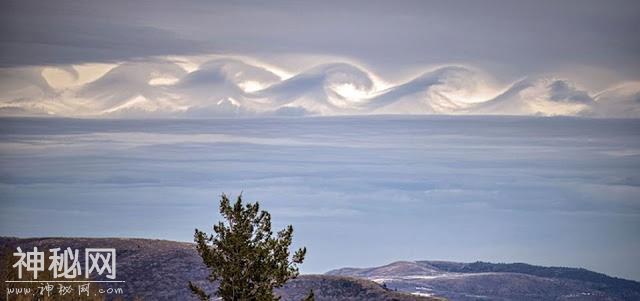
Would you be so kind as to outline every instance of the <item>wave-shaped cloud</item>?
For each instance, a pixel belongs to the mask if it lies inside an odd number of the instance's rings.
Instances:
[[[363,104],[363,107],[374,110],[374,112],[385,113],[438,114],[454,113],[460,106],[442,93],[441,88],[448,86],[462,88],[462,82],[469,80],[472,76],[470,70],[462,67],[454,66],[449,67],[445,67],[429,72],[423,74],[407,82],[394,86],[383,91]]]
[[[576,88],[574,84],[565,80],[541,78],[542,79],[527,79],[521,80],[513,84],[507,89],[492,99],[476,104],[466,110],[469,112],[479,114],[498,114],[521,115],[559,115],[582,116],[592,114],[596,104],[596,100],[589,95],[586,91]]]
[[[358,65],[344,62],[319,65],[285,78],[266,67],[238,59],[220,58],[207,61],[189,71],[171,59],[157,59],[150,61],[125,62],[117,65],[91,82],[74,86],[54,88],[43,74],[43,67],[1,69],[0,114],[7,116],[42,115],[96,117],[203,117],[271,115],[417,114],[472,114],[613,117],[640,118],[640,83],[627,83],[596,93],[590,92],[565,79],[549,78],[528,78],[517,81],[483,101],[470,102],[458,95],[472,95],[484,82],[482,73],[466,66],[444,66],[424,73],[404,82],[383,86],[374,80],[380,77]],[[78,71],[72,66],[57,67],[67,73],[76,81],[79,77]]]
[[[359,94],[369,94],[373,88],[373,82],[368,73],[356,66],[344,63],[336,63],[318,66],[261,90],[251,93],[250,97],[257,101],[262,101],[268,105],[267,109],[287,107],[297,107],[309,112],[323,114],[338,114],[342,112],[352,112],[353,104],[357,99],[349,98],[355,94],[342,95],[339,88],[349,87]]]

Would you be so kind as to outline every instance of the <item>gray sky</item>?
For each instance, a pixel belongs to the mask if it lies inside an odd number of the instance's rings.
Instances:
[[[638,15],[640,4],[636,1],[375,1],[320,1],[316,2],[284,1],[229,3],[206,1],[3,1],[0,66],[80,63],[98,61],[117,61],[162,54],[225,53],[277,58],[293,68],[297,67],[295,61],[286,59],[287,55],[325,55],[346,57],[361,61],[379,72],[397,74],[418,67],[451,63],[470,63],[479,65],[500,77],[510,78],[544,72],[556,72],[574,67],[588,67],[614,73],[617,79],[636,80],[640,78],[640,44]],[[581,74],[586,77],[599,75]]]

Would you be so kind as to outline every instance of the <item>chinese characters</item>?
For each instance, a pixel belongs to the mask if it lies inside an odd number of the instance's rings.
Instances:
[[[93,275],[97,275],[104,276],[109,279],[116,279],[116,250],[112,248],[86,248],[84,254],[85,272],[84,276],[88,279]],[[55,248],[48,250],[51,254],[48,258],[51,260],[47,270],[52,272],[53,278],[68,279],[73,279],[82,275],[82,271],[79,250]],[[35,246],[32,251],[25,252],[18,246],[13,255],[18,258],[17,262],[12,266],[18,270],[18,278],[22,280],[23,271],[33,274],[33,279],[38,280],[38,272],[45,272],[45,252],[40,250]]]

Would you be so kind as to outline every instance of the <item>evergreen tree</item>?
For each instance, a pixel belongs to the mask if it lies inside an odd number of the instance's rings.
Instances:
[[[274,295],[273,289],[283,286],[287,280],[295,278],[299,275],[298,265],[303,262],[306,252],[306,248],[299,249],[290,257],[289,248],[292,242],[293,228],[291,224],[274,235],[271,228],[271,217],[269,213],[259,209],[259,203],[242,204],[242,195],[238,196],[236,202],[232,205],[227,196],[223,194],[220,203],[220,212],[226,222],[221,221],[213,226],[214,235],[210,235],[196,229],[194,239],[197,244],[197,250],[210,271],[209,281],[219,281],[219,287],[216,295],[226,301],[268,301],[277,300],[281,298]],[[209,300],[210,296],[203,290],[190,282],[188,287],[202,300]]]

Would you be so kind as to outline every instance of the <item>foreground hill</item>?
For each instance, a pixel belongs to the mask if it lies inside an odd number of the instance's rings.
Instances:
[[[428,296],[442,296],[454,301],[481,300],[511,300],[516,301],[539,300],[640,300],[640,283],[613,277],[583,269],[558,267],[540,267],[521,263],[507,264],[498,264],[481,262],[465,263],[434,261],[417,261],[413,262],[396,262],[385,266],[369,268],[344,268],[328,272],[327,275],[336,275],[358,277],[380,283],[391,289]]]
[[[124,283],[108,284],[104,286],[123,288],[124,298],[128,300],[138,297],[144,300],[196,300],[187,287],[188,281],[194,281],[211,292],[215,289],[206,279],[208,273],[195,249],[194,244],[160,240],[108,238],[39,238],[21,239],[0,237],[0,255],[4,259],[2,263],[3,277],[6,267],[18,260],[12,256],[18,246],[25,252],[37,247],[41,250],[51,248],[66,248],[79,249],[82,255],[84,248],[115,248],[117,252],[117,280],[124,280]],[[287,283],[279,292],[283,301],[301,300],[313,288],[317,301],[327,300],[426,301],[442,300],[435,298],[427,298],[400,292],[394,292],[372,281],[344,276],[318,275],[304,275]],[[0,298],[6,297],[3,293]]]

